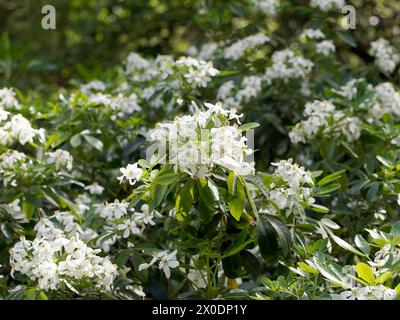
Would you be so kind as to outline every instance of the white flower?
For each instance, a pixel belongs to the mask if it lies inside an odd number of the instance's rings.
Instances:
[[[253,0],[255,7],[260,10],[267,16],[275,16],[276,14],[276,0]]]
[[[194,269],[190,269],[190,270],[187,276],[190,281],[194,284],[196,288],[205,288],[207,287],[206,276],[205,272],[200,271],[202,270]]]
[[[193,58],[189,57],[182,57],[174,63],[176,67],[181,67],[184,73],[183,75],[186,79],[188,83],[192,84],[193,88],[200,87],[206,87],[208,82],[210,82],[212,77],[216,76],[219,72],[213,65],[211,61],[207,62],[203,60],[197,60]]]
[[[382,285],[378,286],[373,286],[372,289],[372,293],[377,299],[382,300],[391,300],[395,299],[397,295],[397,291],[394,289],[388,288]]]
[[[93,80],[88,83],[81,86],[80,89],[83,93],[88,94],[94,91],[104,91],[106,90],[106,86],[105,85],[102,81],[98,80]]]
[[[293,159],[283,160],[277,163],[270,163],[276,167],[274,173],[278,175],[285,181],[293,188],[299,188],[303,184],[314,185],[312,178],[311,173],[305,170],[304,167],[300,167],[297,163],[293,164]]]
[[[217,98],[220,99],[225,100],[231,96],[232,92],[235,87],[235,85],[234,81],[231,80],[226,82],[219,88],[217,95]]]
[[[247,49],[251,49],[259,46],[271,40],[270,39],[270,38],[262,33],[258,33],[253,35],[252,35],[242,39],[232,44],[224,50],[224,57],[227,59],[237,60],[241,58],[244,54]]]
[[[88,103],[94,104],[95,105],[99,105],[110,106],[112,102],[111,96],[107,94],[100,93],[96,93],[94,94],[90,94],[88,97]]]
[[[127,214],[127,209],[129,205],[130,204],[124,201],[120,202],[117,198],[113,203],[104,203],[99,205],[95,205],[96,207],[96,212],[100,214],[101,217],[110,220],[119,219]]]
[[[134,286],[132,285],[128,285],[127,284],[126,289],[130,290],[140,297],[146,297],[146,295],[143,290],[143,287],[138,285]]]
[[[325,34],[319,29],[306,29],[301,33],[300,37],[303,37],[309,39],[323,39],[325,38]]]
[[[28,222],[28,221],[24,212],[22,211],[20,206],[19,205],[20,201],[19,199],[15,199],[14,201],[3,206],[5,207],[5,208],[10,214],[13,218],[14,219],[22,223],[23,222]]]
[[[103,187],[96,182],[93,182],[92,184],[85,187],[85,190],[89,190],[89,192],[93,195],[99,195],[103,193],[104,189],[104,187]]]
[[[318,8],[323,11],[327,11],[336,9],[340,9],[345,5],[345,1],[343,0],[311,0],[311,6],[317,8]]]
[[[243,101],[245,102],[249,102],[251,98],[253,98],[257,97],[260,93],[262,89],[262,83],[263,79],[262,77],[254,76],[247,76],[249,77],[244,77],[241,85],[241,89],[237,92],[235,97],[239,104]]]
[[[21,163],[25,161],[27,157],[24,153],[16,151],[17,150],[10,150],[0,156],[0,172],[3,172],[5,168],[6,169],[12,169],[15,165],[16,163],[21,162]]]
[[[176,260],[176,256],[177,250],[176,250],[171,253],[168,253],[168,251],[164,251],[158,254],[157,257],[159,260],[159,268],[161,271],[162,269],[168,279],[170,276],[170,269],[173,269],[179,266],[179,262]]]
[[[121,231],[123,231],[123,238],[128,238],[130,234],[140,234],[140,231],[136,225],[135,221],[133,220],[128,219],[123,222],[124,223],[118,224],[117,229]]]
[[[333,41],[329,40],[325,40],[316,44],[316,52],[321,54],[327,56],[336,51]]]
[[[332,294],[332,298],[338,300],[356,300],[358,297],[359,293],[359,289],[358,287],[354,287],[350,290],[344,291],[339,294]]]
[[[3,130],[8,130],[13,137],[18,140],[23,145],[28,142],[32,142],[34,137],[38,135],[42,138],[43,130],[33,129],[29,121],[20,114],[16,114],[9,121],[4,124]]]
[[[400,54],[396,51],[394,47],[390,46],[389,42],[386,39],[380,38],[378,40],[371,43],[370,53],[376,58],[375,62],[381,71],[391,74],[395,70],[396,66],[400,61]]]
[[[346,84],[340,88],[340,90],[333,90],[336,92],[349,100],[353,100],[357,95],[358,91],[357,86],[359,83],[363,81],[363,79],[353,79],[349,81]]]
[[[0,122],[6,120],[7,120],[9,114],[10,113],[4,110],[4,109],[0,107]]]
[[[21,110],[21,106],[16,98],[16,94],[12,88],[4,88],[0,89],[0,109],[16,108],[17,110]]]
[[[138,163],[133,163],[135,164],[130,164],[125,168],[120,168],[122,175],[116,178],[120,181],[121,184],[124,179],[126,179],[129,181],[130,185],[134,185],[137,181],[139,181],[142,176],[143,172],[143,170],[142,169],[138,167]]]
[[[149,264],[145,263],[140,265],[139,267],[139,271],[142,270],[149,268],[152,265],[157,262],[159,262],[158,266],[160,270],[162,270],[165,274],[167,278],[170,278],[170,269],[173,269],[179,266],[179,263],[176,258],[177,250],[174,251],[170,253],[168,252],[170,251],[166,250],[157,253],[153,255],[153,258]]]
[[[73,160],[73,158],[69,152],[65,150],[59,149],[58,149],[54,152],[52,152],[46,153],[47,159],[47,163],[50,164],[55,164],[57,168],[61,167],[62,166],[66,167],[68,170],[72,170]]]
[[[160,216],[160,215],[157,211],[153,210],[151,212],[148,204],[143,204],[141,208],[141,212],[135,212],[133,216],[135,221],[138,225],[145,225],[149,224],[153,226],[155,225],[155,222],[153,220],[155,216]]]
[[[388,82],[386,82],[378,85],[374,88],[378,104],[375,104],[373,108],[373,113],[375,118],[378,119],[385,113],[390,113],[396,116],[400,116],[400,96],[392,84]]]
[[[293,143],[303,142],[307,139],[314,138],[318,133],[322,133],[334,135],[344,134],[347,140],[351,142],[358,139],[361,133],[361,120],[357,117],[348,117],[341,111],[336,110],[336,107],[329,101],[317,101],[310,102],[306,104],[304,112],[306,119],[297,124],[289,135]],[[332,119],[332,124],[328,121]]]
[[[202,46],[198,55],[200,59],[204,60],[208,60],[212,58],[214,53],[218,48],[218,45],[215,43],[207,43]]]
[[[281,79],[286,82],[291,79],[301,78],[305,79],[308,73],[310,73],[313,67],[313,63],[309,60],[295,54],[292,50],[288,49],[283,50],[274,52],[272,56],[272,66],[266,69],[264,79],[270,84],[273,80],[277,79]]]

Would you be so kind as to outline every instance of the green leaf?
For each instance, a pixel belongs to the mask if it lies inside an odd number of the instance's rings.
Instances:
[[[309,273],[317,275],[319,272],[319,271],[313,268],[307,264],[303,262],[298,262],[298,267],[302,270]]]
[[[155,181],[153,182],[162,185],[168,185],[172,184],[176,182],[180,179],[181,175],[179,173],[171,172],[163,172],[159,177],[158,175]]]
[[[368,242],[360,235],[356,235],[355,238],[355,243],[358,248],[363,252],[368,255],[370,254],[370,246]]]
[[[244,250],[240,252],[240,254],[244,269],[251,275],[253,279],[257,279],[261,272],[261,265],[258,259],[251,252],[247,250]]]
[[[344,288],[349,288],[352,286],[347,282],[348,277],[342,273],[340,269],[337,267],[331,262],[326,261],[325,256],[320,252],[316,252],[312,259],[319,272],[329,281]]]
[[[48,300],[48,298],[46,294],[42,291],[40,291],[38,295],[38,300]]]
[[[381,284],[385,283],[385,282],[393,277],[393,273],[389,271],[386,272],[382,274],[378,277],[376,279],[376,283]]]
[[[141,256],[134,252],[133,252],[131,256],[130,255],[130,260],[132,263],[134,270],[138,277],[141,281],[146,282],[148,281],[148,276],[149,274],[148,269],[146,269],[139,271],[139,266],[144,263],[146,262]]]
[[[376,157],[378,161],[382,163],[385,166],[389,168],[392,166],[389,161],[384,158],[381,156],[377,155]]]
[[[212,194],[215,201],[219,201],[220,199],[220,197],[217,185],[210,179],[209,181],[208,179],[208,186]]]
[[[357,46],[357,44],[355,40],[351,35],[351,34],[342,30],[336,30],[337,35],[345,42],[353,48]]]
[[[129,248],[127,249],[121,250],[118,254],[115,259],[115,261],[119,267],[120,267],[124,266],[127,262],[129,260],[130,256],[132,250]]]
[[[147,160],[141,159],[137,161],[139,162],[138,163],[140,167],[145,168],[150,168],[151,166],[151,165]]]
[[[236,175],[234,171],[230,171],[229,176],[228,174],[227,181],[228,191],[231,196],[235,195],[236,177]]]
[[[282,250],[283,256],[286,257],[288,256],[290,251],[291,243],[292,242],[290,233],[287,227],[282,223],[272,218],[268,217],[269,218],[266,218],[271,225],[274,229],[278,237],[280,246]]]
[[[188,215],[189,211],[193,204],[194,197],[193,190],[193,182],[194,181],[190,180],[185,183],[185,184],[180,190],[177,196],[175,204],[176,212],[177,219],[181,221]]]
[[[341,170],[336,172],[335,172],[325,177],[316,183],[317,186],[322,186],[337,180],[340,179],[344,172],[345,174],[346,170]]]
[[[96,149],[100,151],[102,151],[103,147],[103,145],[102,141],[92,136],[88,135],[83,135],[84,139],[92,146]]]
[[[240,272],[242,268],[242,260],[240,254],[236,254],[236,255],[231,256],[222,259],[222,265],[226,276],[231,279],[234,279],[240,276]]]
[[[78,147],[81,143],[81,138],[80,134],[75,134],[77,135],[72,136],[70,140],[70,143],[73,148],[74,148]]]
[[[246,240],[246,239],[248,235],[248,230],[244,230],[234,236],[231,244],[225,251],[223,257],[224,258],[234,255],[238,253],[245,248],[248,244],[252,243],[255,239],[251,238]]]
[[[237,128],[243,132],[248,130],[256,128],[260,126],[260,124],[255,122],[250,122],[252,123],[247,123],[240,126]]]
[[[212,218],[215,211],[214,207],[213,207],[215,202],[213,194],[210,189],[208,185],[208,181],[205,179],[200,179],[202,180],[198,180],[196,184],[199,195],[199,211],[201,219],[204,223],[206,223],[210,222]]]
[[[333,183],[335,184],[325,185],[321,187],[317,186],[313,191],[313,195],[318,197],[319,196],[327,194],[337,190],[340,189],[341,185],[338,183]]]
[[[45,144],[45,147],[48,148],[51,146],[52,146],[53,143],[57,141],[60,137],[61,136],[59,132],[57,132],[49,136]]]
[[[238,221],[240,220],[241,214],[242,216],[244,210],[245,200],[246,197],[244,188],[243,184],[239,181],[237,181],[236,186],[235,195],[230,198],[229,203],[229,207],[231,215]]]
[[[32,218],[33,214],[35,211],[35,207],[31,205],[31,204],[26,198],[24,201],[23,199],[22,209],[25,214],[26,217],[28,221]]]
[[[310,210],[321,213],[328,213],[329,211],[329,209],[321,205],[313,204],[309,204],[308,207]]]
[[[396,291],[399,295],[400,293],[400,283],[398,284],[397,285],[395,288]]]
[[[342,239],[333,234],[329,229],[326,229],[326,230],[330,235],[330,236],[335,243],[344,249],[345,249],[358,255],[362,256],[366,256],[367,255],[363,253],[356,249],[351,245]]]
[[[365,181],[361,181],[354,184],[349,190],[351,193],[356,193],[363,189],[370,181],[368,180],[363,180]]]
[[[371,284],[371,285],[375,283],[375,278],[374,273],[371,267],[365,263],[361,262],[358,262],[356,266],[356,270],[359,277],[364,280],[369,284]]]
[[[263,221],[260,219],[257,224],[258,242],[261,255],[265,261],[271,264],[276,262],[278,255],[278,244],[277,240],[276,235],[273,229],[267,221]]]
[[[379,190],[380,184],[379,182],[375,182],[371,183],[366,195],[366,197],[365,197],[367,201],[371,201],[375,200],[377,194]]]
[[[156,208],[160,206],[166,195],[168,190],[168,185],[152,184],[151,190],[151,196],[153,200],[153,207]]]

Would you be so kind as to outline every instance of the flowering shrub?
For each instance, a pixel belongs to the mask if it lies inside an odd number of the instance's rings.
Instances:
[[[119,64],[103,72],[90,72],[82,66],[68,87],[52,87],[50,95],[6,84],[0,91],[0,297],[6,299],[290,299],[398,299],[400,291],[399,249],[400,162],[399,158],[400,96],[398,91],[400,48],[393,35],[400,32],[390,25],[376,31],[365,15],[369,8],[358,7],[360,20],[357,29],[344,29],[341,10],[347,4],[343,1],[323,0],[302,1],[246,0],[225,4],[219,1],[193,2],[199,13],[191,13],[199,35],[186,46],[167,55],[149,56],[142,51],[126,53]],[[3,36],[0,50],[9,50],[7,37]]]

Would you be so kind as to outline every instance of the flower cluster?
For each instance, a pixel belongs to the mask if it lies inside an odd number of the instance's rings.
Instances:
[[[110,117],[113,121],[117,117],[121,118],[127,115],[131,115],[132,113],[141,111],[141,107],[138,103],[138,98],[136,94],[132,93],[127,97],[120,93],[114,96],[97,92],[88,96],[88,102],[97,105],[102,105],[116,113]]]
[[[20,144],[32,143],[34,138],[37,136],[42,140],[44,139],[44,135],[45,133],[44,129],[36,129],[32,128],[31,123],[24,117],[20,114],[16,114],[11,117],[9,121],[5,122],[0,128],[0,144],[5,145],[9,144],[15,140],[18,140]],[[4,121],[8,118],[8,113],[0,108],[0,121]]]
[[[13,219],[17,220],[18,222],[23,223],[27,222],[26,216],[24,212],[22,210],[20,206],[20,199],[16,199],[10,203],[4,205],[0,205],[1,206],[11,215]]]
[[[318,39],[325,39],[325,34],[319,29],[313,29],[309,28],[311,29],[306,29],[300,34],[300,38],[313,39],[311,40]]]
[[[340,9],[345,5],[345,1],[343,0],[311,0],[311,6],[319,9],[323,11],[328,11],[336,9]]]
[[[220,166],[244,175],[252,174],[254,170],[252,163],[246,161],[247,156],[252,154],[252,150],[247,147],[246,140],[237,124],[240,124],[239,118],[242,116],[237,114],[235,109],[226,110],[220,102],[215,104],[205,103],[206,111],[196,110],[194,114],[190,116],[177,117],[174,122],[161,123],[154,129],[149,131],[147,138],[148,142],[153,142],[161,156],[164,156],[168,145],[168,162],[180,168],[193,177],[198,177],[203,178],[211,173],[215,166]],[[140,172],[137,167],[132,168],[132,179],[136,179]],[[125,174],[121,177],[126,178],[128,174]],[[230,124],[231,120],[235,122],[233,125]]]
[[[125,73],[131,76],[131,81],[146,81],[151,79],[154,75],[155,71],[153,66],[150,61],[143,58],[138,54],[133,52],[128,55],[127,60]]]
[[[386,39],[381,38],[371,43],[371,47],[370,52],[376,59],[375,61],[377,65],[381,71],[389,74],[393,72],[400,61],[400,54],[396,52],[395,48],[390,45]]]
[[[300,203],[313,204],[315,200],[311,195],[311,188],[314,183],[310,172],[307,171],[302,167],[297,164],[293,164],[293,159],[283,160],[277,163],[271,163],[275,168],[273,175],[277,182],[273,182],[269,185],[270,189],[269,196],[269,200],[273,202],[280,210],[284,210],[287,215],[291,214],[296,204]],[[275,207],[271,206],[270,210],[275,211]]]
[[[14,108],[18,110],[22,108],[16,97],[16,95],[13,89],[11,88],[4,88],[0,89],[0,116],[2,112],[1,110],[3,109],[7,109]],[[0,118],[1,120],[1,115]]]
[[[377,286],[360,286],[354,287],[349,290],[344,291],[339,294],[332,294],[332,298],[339,300],[391,300],[395,299],[397,295],[397,291],[393,289],[381,285]]]
[[[275,0],[253,0],[255,8],[259,10],[268,17],[275,16],[276,14],[277,1]]]
[[[107,240],[106,246],[112,245],[117,240],[122,238],[126,239],[130,237],[130,235],[140,236],[144,231],[147,225],[154,226],[155,224],[154,218],[159,218],[162,216],[155,210],[150,210],[149,204],[142,204],[140,211],[136,211],[133,207],[128,209],[129,203],[122,201],[115,200],[114,203],[106,203],[98,205],[95,205],[97,214],[101,217],[105,219],[104,230],[113,234],[113,237]],[[103,247],[105,243],[99,243],[97,244]],[[108,249],[104,251],[109,251],[109,247]]]
[[[353,141],[358,139],[361,133],[360,120],[358,117],[348,117],[341,111],[336,109],[335,105],[328,101],[317,101],[319,100],[306,104],[304,112],[306,119],[296,125],[288,135],[293,143],[303,142],[305,143],[307,139],[311,139],[321,132],[325,134],[330,134],[334,136],[340,134],[344,134],[344,135],[348,141]]]
[[[50,152],[46,154],[48,164],[55,164],[56,168],[64,167],[68,169],[68,170],[72,170],[73,160],[73,158],[69,152],[65,150],[59,149],[58,149],[54,152]]]
[[[375,119],[377,118],[381,118],[382,115],[386,113],[392,114],[398,117],[400,116],[400,96],[398,92],[397,92],[392,83],[387,82],[376,85],[374,89],[376,96],[376,103],[374,103],[371,111]]]
[[[104,91],[106,90],[106,86],[103,81],[97,80],[93,80],[83,85],[81,85],[80,90],[87,95],[94,92]]]
[[[193,86],[194,88],[199,87],[206,87],[211,78],[217,75],[219,71],[213,67],[212,62],[207,62],[203,60],[199,60],[189,57],[183,57],[175,62],[175,65],[183,68],[183,75],[187,82]]]
[[[272,66],[266,69],[265,74],[265,79],[270,85],[274,79],[281,79],[285,82],[287,82],[291,79],[304,79],[311,71],[313,67],[313,63],[309,60],[301,56],[295,54],[292,50],[288,49],[283,50],[274,52],[272,56]]]
[[[235,108],[240,108],[243,103],[247,103],[251,101],[251,99],[258,97],[262,91],[264,78],[262,76],[250,76],[244,77],[239,88],[236,87],[235,83],[231,80],[226,82],[220,87],[218,91],[217,98],[223,101],[224,105],[228,107]]]
[[[334,52],[335,52],[336,49],[334,44],[333,41],[329,40],[325,40],[321,42],[316,44],[316,52],[323,55],[327,56]]]
[[[259,46],[269,41],[269,37],[261,33],[257,33],[257,34],[252,35],[242,39],[232,44],[224,50],[224,57],[227,59],[237,60],[241,58],[245,53],[246,49],[251,49]]]
[[[59,213],[56,217],[57,222],[62,224],[65,231],[59,229],[48,219],[41,220],[36,226],[37,234],[36,238],[32,242],[23,238],[18,242],[14,246],[10,251],[10,262],[12,269],[12,276],[16,271],[28,277],[33,281],[37,283],[38,287],[43,290],[56,290],[64,285],[73,291],[77,291],[73,286],[78,286],[80,282],[87,284],[93,284],[96,289],[109,291],[117,274],[116,266],[111,263],[108,258],[103,258],[98,255],[102,250],[89,248],[79,237],[78,234],[72,235],[74,224],[68,215]]]
[[[119,219],[127,214],[128,210],[129,203],[128,203],[124,201],[120,202],[119,200],[116,200],[112,203],[104,203],[96,206],[96,212],[103,218],[108,220]]]

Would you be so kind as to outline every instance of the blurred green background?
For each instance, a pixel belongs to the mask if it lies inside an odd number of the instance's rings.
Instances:
[[[70,79],[78,79],[83,68],[97,74],[122,62],[130,51],[136,51],[148,56],[154,56],[158,54],[181,54],[191,45],[198,45],[210,40],[217,41],[245,36],[258,30],[253,16],[249,17],[247,9],[252,0],[68,0],[0,0],[0,31],[2,35],[0,43],[0,85],[15,86],[22,90],[33,89],[46,91],[58,86],[68,86]],[[400,24],[400,0],[352,0],[347,2],[357,6],[357,29],[352,33],[357,42],[357,47],[352,49],[360,59],[369,59],[366,50],[371,40],[381,36],[399,44]],[[307,13],[291,12],[289,7],[294,3],[308,5],[308,0],[299,0],[285,1],[280,1],[286,6],[285,15],[278,20],[266,21],[269,31],[278,30],[278,35],[284,39],[290,36],[310,19]],[[42,17],[41,8],[48,3],[56,8],[57,30],[44,30],[41,26]],[[372,28],[369,19],[372,14],[379,18],[379,24]],[[341,57],[348,62],[348,56],[342,50]],[[357,68],[357,60],[353,64]],[[261,16],[258,21],[266,18]]]
[[[90,69],[107,69],[122,61],[130,51],[137,51],[146,55],[171,54],[184,50],[188,45],[184,39],[195,37],[196,30],[192,22],[198,1],[173,0],[169,1],[147,0],[60,0],[56,1],[28,0],[0,1],[0,31],[8,34],[8,45],[3,33],[2,50],[2,81],[21,88],[29,86],[42,87],[50,84],[66,86],[71,76],[75,76],[81,64]],[[41,12],[42,6],[50,4],[56,8],[56,30],[44,30],[40,25],[44,16]],[[8,67],[6,61],[12,58],[12,73],[7,76],[4,70]],[[11,45],[11,57],[6,56],[4,47]]]

